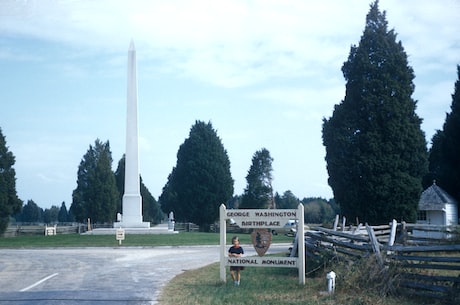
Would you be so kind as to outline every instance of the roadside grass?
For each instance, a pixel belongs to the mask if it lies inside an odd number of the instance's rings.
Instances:
[[[385,297],[366,290],[353,289],[347,286],[343,287],[338,283],[336,292],[331,295],[323,292],[327,289],[325,272],[311,278],[307,278],[305,286],[299,285],[297,270],[289,268],[271,268],[249,267],[242,271],[241,278],[241,286],[234,287],[227,269],[227,283],[221,283],[219,277],[219,264],[216,263],[196,270],[189,270],[177,276],[165,286],[159,298],[159,305],[171,305],[176,304],[199,305],[247,304],[254,305],[260,304],[267,305],[333,305],[337,304],[346,305],[421,305],[420,301],[415,302],[411,300],[393,297]],[[348,280],[343,276],[340,280]]]
[[[57,247],[119,247],[118,242],[114,235],[90,235],[68,234],[62,234],[53,236],[34,235],[0,238],[0,248],[34,248]],[[219,233],[187,232],[181,232],[177,234],[127,234],[122,242],[121,247],[152,247],[161,246],[220,245]],[[287,243],[292,242],[292,237],[281,235],[273,235],[273,243]],[[238,234],[242,243],[252,243],[250,234]],[[227,244],[231,244],[232,234],[227,234]]]

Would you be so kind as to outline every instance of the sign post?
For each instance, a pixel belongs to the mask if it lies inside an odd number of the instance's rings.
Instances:
[[[226,213],[226,208],[224,204],[221,204],[219,212],[220,216],[220,279],[222,282],[226,282],[226,266],[225,262],[226,254],[226,219],[227,219],[225,215]]]
[[[118,240],[119,244],[120,246],[121,244],[123,239],[124,241],[125,237],[125,230],[121,228],[120,228],[116,230],[116,240]]]
[[[298,207],[298,226],[297,230],[298,234],[297,233],[298,241],[298,255],[299,265],[298,269],[299,275],[299,284],[304,285],[306,284],[305,275],[306,268],[305,261],[305,241],[304,214],[304,208],[303,204],[299,204]]]
[[[305,285],[305,254],[304,231],[304,206],[300,203],[297,209],[233,209],[229,210],[222,204],[219,211],[220,217],[220,278],[222,282],[226,282],[226,266],[233,266],[276,267],[285,267],[298,268],[299,274],[299,283]],[[265,229],[282,228],[291,220],[298,219],[298,257],[265,257],[231,258],[227,256],[226,249],[226,219],[232,219],[240,228],[249,229]]]

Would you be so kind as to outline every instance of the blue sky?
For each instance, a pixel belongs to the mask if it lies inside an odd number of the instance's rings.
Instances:
[[[76,188],[77,170],[82,157],[97,138],[110,141],[115,170],[125,148],[126,85],[127,55],[130,39],[134,40],[137,50],[140,153],[140,172],[147,187],[157,199],[176,161],[176,154],[196,120],[211,121],[228,153],[236,194],[242,194],[253,154],[265,146],[273,158],[273,187],[278,194],[290,189],[297,197],[331,197],[321,136],[322,118],[332,116],[333,107],[344,98],[346,84],[340,68],[349,55],[350,45],[359,43],[371,1],[358,0],[220,1],[203,0],[135,1],[60,1],[38,0],[23,1],[1,0],[0,5],[0,125],[10,151],[16,156],[16,184],[19,197],[25,201],[32,199],[43,209],[64,202],[70,208],[72,191]],[[446,113],[450,111],[451,97],[456,79],[456,65],[460,63],[460,0],[379,0],[380,9],[386,11],[390,29],[394,28],[405,49],[416,76],[414,97],[418,102],[417,114],[423,119],[422,127],[428,144],[436,129],[441,129]]]

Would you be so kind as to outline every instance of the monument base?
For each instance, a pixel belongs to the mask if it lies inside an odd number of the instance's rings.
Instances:
[[[147,228],[124,228],[125,234],[128,235],[152,234],[176,234],[180,233],[178,231],[174,231],[168,230],[167,226],[163,225],[158,225],[158,226]],[[115,228],[105,228],[93,229],[92,231],[88,231],[84,233],[81,234],[86,235],[116,235],[116,232],[119,227]]]
[[[116,228],[131,228],[135,229],[138,228],[143,229],[150,228],[150,222],[130,222],[122,221],[120,222],[114,222],[113,227]]]

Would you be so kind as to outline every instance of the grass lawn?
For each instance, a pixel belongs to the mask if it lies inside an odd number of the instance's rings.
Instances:
[[[286,268],[273,268],[247,267],[242,272],[240,286],[235,287],[227,270],[227,283],[221,283],[219,279],[219,264],[215,263],[200,269],[187,271],[175,277],[163,290],[158,301],[160,305],[184,304],[191,305],[225,305],[244,304],[253,305],[257,304],[270,305],[333,305],[337,304],[346,305],[419,305],[423,303],[409,300],[389,297],[384,297],[360,290],[341,289],[339,281],[335,295],[328,295],[320,292],[327,290],[325,273],[313,278],[307,278],[306,286],[298,285],[298,274],[296,269]],[[338,281],[345,280],[342,276]]]
[[[0,248],[32,248],[55,247],[118,247],[118,242],[114,235],[90,235],[68,234],[51,236],[36,235],[0,238]],[[140,234],[127,234],[122,242],[122,246],[141,246],[145,247],[164,246],[197,245],[219,245],[219,233],[185,232],[181,232],[177,234],[148,234],[144,235]],[[273,243],[279,243],[292,242],[292,237],[288,237],[281,235],[273,235]],[[238,234],[242,243],[252,243],[251,238],[249,234]],[[232,235],[228,232],[227,237],[227,244],[231,244],[231,239]]]

